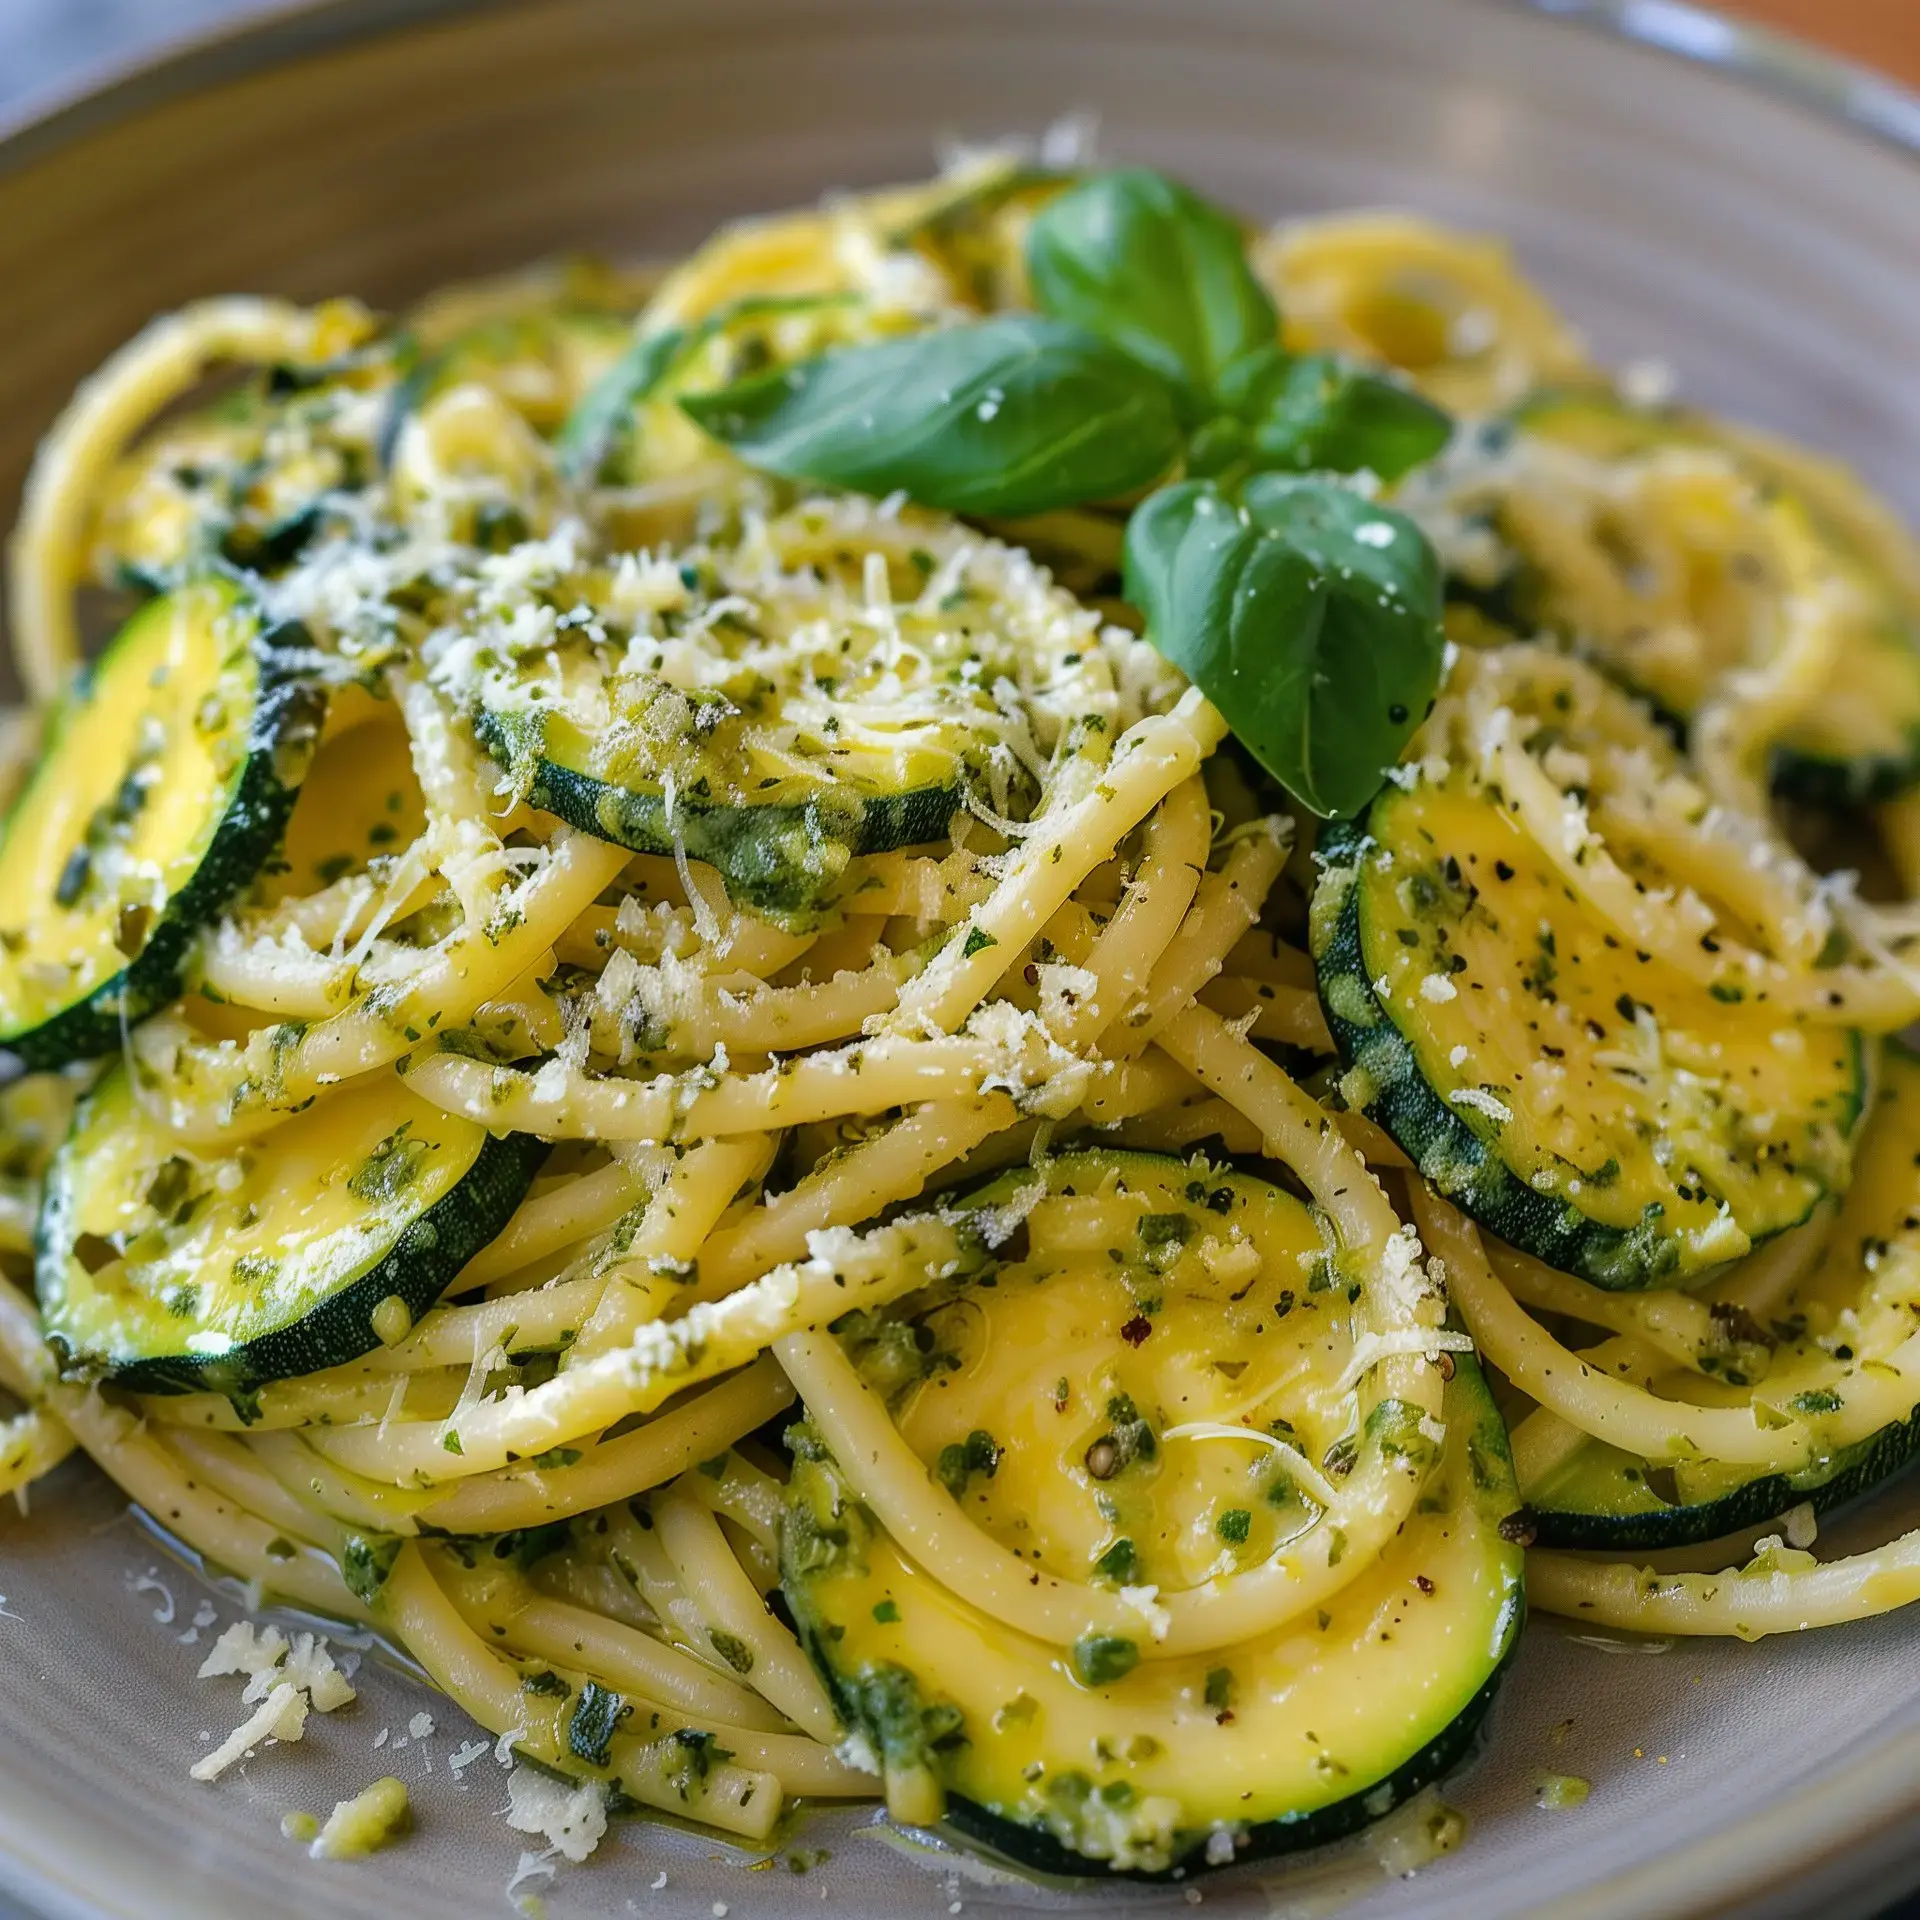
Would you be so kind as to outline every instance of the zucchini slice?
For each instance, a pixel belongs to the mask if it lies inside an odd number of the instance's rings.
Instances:
[[[195,935],[271,857],[290,811],[321,719],[322,696],[294,678],[282,648],[306,638],[297,626],[264,631],[258,611],[233,583],[211,578],[181,588],[143,607],[121,630],[71,700],[55,714],[37,768],[0,831],[0,1048],[32,1068],[99,1056],[119,1047],[125,1027],[176,995],[183,958]]]
[[[1154,1155],[1092,1151],[1057,1158],[1004,1263],[986,1277],[841,1323],[844,1351],[889,1403],[902,1438],[989,1536],[1055,1575],[1138,1592],[1139,1641],[1092,1636],[1066,1649],[982,1616],[921,1568],[883,1531],[810,1425],[798,1427],[781,1563],[788,1607],[847,1724],[880,1762],[895,1815],[925,1823],[939,1816],[1005,1855],[1041,1871],[1163,1877],[1320,1843],[1362,1826],[1449,1769],[1468,1748],[1522,1624],[1522,1551],[1501,1533],[1518,1506],[1502,1425],[1473,1361],[1462,1354],[1445,1395],[1445,1437],[1413,1513],[1388,1550],[1317,1610],[1212,1653],[1154,1658],[1152,1600],[1258,1564],[1283,1543],[1326,1521],[1321,1496],[1369,1445],[1434,1450],[1397,1401],[1380,1400],[1365,1420],[1344,1370],[1354,1355],[1346,1288],[1330,1280],[1329,1248],[1308,1206],[1259,1178]],[[987,1187],[973,1205],[1004,1205],[1028,1174]]]
[[[1525,478],[1497,519],[1522,559],[1505,595],[1518,622],[1567,632],[1684,726],[1693,718],[1711,680],[1739,663],[1796,586],[1795,550],[1838,582],[1848,601],[1839,662],[1825,687],[1774,747],[1772,783],[1784,796],[1824,806],[1855,806],[1888,798],[1920,781],[1920,557],[1891,514],[1845,470],[1794,448],[1677,408],[1636,409],[1597,388],[1534,395],[1515,416],[1524,435],[1598,464],[1617,486],[1576,507],[1571,497],[1557,508]],[[1771,515],[1786,538],[1758,544],[1749,536]]]
[[[1718,980],[1704,986],[1630,944],[1566,885],[1552,861],[1469,766],[1430,759],[1388,784],[1361,820],[1337,824],[1322,836],[1311,936],[1322,1004],[1348,1074],[1341,1091],[1393,1137],[1435,1188],[1491,1232],[1549,1265],[1609,1289],[1681,1284],[1805,1219],[1824,1195],[1844,1188],[1866,1080],[1863,1042],[1849,1029],[1783,1022],[1775,1009]],[[1606,820],[1606,732],[1617,729],[1627,777],[1650,787],[1678,769],[1670,745],[1589,671],[1539,649],[1515,648],[1495,657],[1521,706],[1535,699],[1542,711],[1511,713],[1528,750],[1595,782],[1595,818]],[[1683,886],[1648,851],[1624,847],[1634,878],[1648,890]]]
[[[1770,1474],[1702,1458],[1657,1465],[1588,1436],[1525,1489],[1542,1545],[1617,1550],[1665,1548],[1711,1539],[1772,1521],[1802,1503],[1824,1513],[1872,1489],[1920,1455],[1920,1399],[1896,1406],[1899,1416],[1859,1435],[1860,1415],[1851,1408],[1857,1388],[1876,1395],[1887,1378],[1885,1357],[1908,1339],[1920,1313],[1920,1057],[1898,1044],[1887,1050],[1849,1188],[1819,1261],[1758,1316],[1740,1299],[1711,1301],[1709,1314],[1715,1333],[1735,1333],[1757,1351],[1764,1371],[1753,1381],[1729,1372],[1720,1354],[1704,1353],[1694,1368],[1676,1365],[1657,1373],[1650,1384],[1661,1394],[1722,1404],[1754,1403],[1803,1414],[1815,1407],[1824,1435],[1811,1460],[1795,1470]]]
[[[351,1083],[288,1119],[269,1135],[224,1149],[178,1142],[146,1116],[127,1072],[116,1064],[84,1099],[46,1178],[38,1234],[36,1282],[48,1340],[65,1374],[163,1393],[209,1388],[242,1397],[262,1383],[343,1364],[404,1333],[513,1214],[547,1151],[528,1136],[493,1137],[475,1123],[444,1113],[386,1078]]]
[[[1100,662],[1099,620],[1019,554],[929,514],[885,515],[864,501],[809,501],[729,543],[687,549],[675,562],[627,563],[596,603],[628,610],[579,624],[566,617],[574,590],[564,582],[545,592],[552,644],[515,649],[482,632],[445,655],[435,675],[526,799],[587,832],[646,853],[683,853],[716,867],[735,902],[768,918],[800,922],[825,907],[853,856],[940,839],[971,789],[1000,813],[1024,814],[1037,795],[1033,748],[997,693],[1011,682],[1044,728],[1072,715]]]
[[[1920,1448],[1920,1417],[1912,1417],[1794,1472],[1742,1478],[1744,1469],[1707,1460],[1660,1466],[1591,1438],[1539,1482],[1528,1505],[1536,1517],[1536,1543],[1545,1547],[1625,1552],[1687,1546],[1770,1524],[1803,1504],[1823,1514],[1867,1493],[1911,1465]]]

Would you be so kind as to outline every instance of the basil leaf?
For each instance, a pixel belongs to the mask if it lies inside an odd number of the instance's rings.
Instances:
[[[1269,346],[1238,361],[1222,378],[1219,397],[1223,408],[1246,424],[1250,437],[1248,456],[1256,467],[1302,471],[1370,471],[1391,482],[1440,451],[1452,434],[1451,417],[1406,386],[1328,355],[1291,356]]]
[[[982,322],[830,353],[680,402],[693,419],[757,468],[879,495],[901,490],[923,505],[958,513],[1016,517],[1128,494],[1163,475],[1180,452],[1180,430],[1169,391],[1118,349],[1083,329],[1037,315],[1009,314]]]
[[[1104,335],[1183,394],[1190,423],[1204,414],[1222,372],[1243,354],[1274,341],[1278,325],[1275,306],[1247,265],[1242,230],[1232,217],[1166,177],[1144,169],[1123,169],[1095,176],[1051,201],[1032,221],[1026,244],[1034,300],[1041,310]]]
[[[634,409],[657,387],[694,343],[685,328],[671,327],[654,333],[636,336],[584,394],[563,422],[555,442],[556,460],[563,475],[577,484],[600,479],[609,457],[632,429]]]
[[[1240,740],[1304,807],[1325,818],[1350,814],[1370,800],[1426,712],[1439,683],[1443,651],[1440,569],[1429,545],[1412,521],[1333,483],[1269,474],[1249,480],[1238,507],[1211,482],[1188,482],[1157,492],[1134,513],[1126,533],[1126,594],[1145,615],[1149,637],[1219,708]]]

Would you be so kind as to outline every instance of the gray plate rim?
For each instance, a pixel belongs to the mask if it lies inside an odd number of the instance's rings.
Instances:
[[[64,83],[37,90],[0,113],[0,176],[21,170],[47,155],[166,100],[314,53],[525,0],[253,0],[238,21],[200,25],[127,58],[94,62]],[[1535,14],[1626,42],[1717,73],[1920,158],[1920,90],[1780,31],[1722,15],[1686,0],[1478,0],[1489,8]]]
[[[1555,1900],[1553,1920],[1691,1920],[1739,1912],[1747,1900],[1780,1888],[1783,1877],[1806,1877],[1920,1810],[1920,1727],[1914,1725],[1849,1756],[1816,1785],[1682,1848],[1624,1869],[1575,1897]],[[100,62],[65,85],[30,96],[0,118],[0,177],[28,169],[39,160],[168,100],[298,58],[524,0],[258,0],[241,22],[196,29],[130,60]],[[1479,0],[1489,8],[1533,14],[1641,47],[1785,100],[1815,118],[1899,150],[1920,165],[1920,91],[1778,31],[1734,20],[1681,0]],[[101,1891],[37,1869],[45,1838],[0,1806],[0,1879],[24,1896],[49,1895],[64,1908],[97,1903]],[[128,1920],[146,1920],[154,1908],[145,1900],[115,1907]]]

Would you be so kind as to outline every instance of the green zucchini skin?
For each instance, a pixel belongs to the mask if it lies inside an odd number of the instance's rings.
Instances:
[[[817,911],[832,897],[849,858],[942,839],[961,802],[957,788],[941,786],[870,796],[839,788],[803,803],[720,805],[684,797],[675,800],[670,830],[664,796],[656,791],[615,786],[541,756],[534,765],[528,801],[582,831],[640,852],[671,857],[679,850],[719,870],[733,902],[769,919],[800,920]],[[477,737],[503,765],[514,762],[514,724],[482,711],[473,720]]]
[[[244,1409],[247,1396],[270,1381],[301,1376],[352,1361],[382,1344],[372,1322],[383,1302],[397,1296],[415,1321],[438,1300],[458,1273],[504,1226],[524,1197],[550,1147],[531,1135],[487,1136],[474,1160],[450,1190],[411,1220],[383,1255],[293,1320],[210,1358],[184,1351],[140,1352],[89,1338],[70,1313],[66,1274],[77,1197],[63,1156],[57,1155],[45,1183],[36,1229],[36,1285],[50,1347],[64,1376],[91,1381],[105,1379],[136,1392],[168,1394],[207,1390],[225,1393]],[[69,1138],[77,1138],[88,1116],[88,1102],[82,1101]],[[177,1324],[183,1340],[194,1324],[187,1318]]]
[[[298,1323],[258,1339],[217,1360],[204,1361],[185,1355],[140,1359],[114,1367],[115,1381],[138,1392],[172,1393],[208,1389],[239,1395],[273,1380],[300,1376],[356,1359],[380,1344],[372,1329],[372,1315],[388,1297],[400,1297],[415,1321],[441,1297],[458,1273],[507,1223],[548,1154],[548,1144],[525,1134],[490,1138],[459,1187],[421,1217],[380,1261]]]
[[[1729,1472],[1719,1487],[1701,1487],[1688,1499],[1677,1483],[1664,1492],[1655,1486],[1657,1470],[1635,1456],[1592,1440],[1527,1492],[1542,1545],[1620,1552],[1688,1545],[1775,1523],[1791,1509],[1805,1504],[1819,1514],[1836,1510],[1911,1468],[1920,1456],[1919,1406],[1859,1439],[1816,1456],[1792,1472],[1765,1472],[1743,1481]],[[1915,1153],[1920,1146],[1920,1056],[1898,1039],[1888,1042],[1870,1116],[1862,1135],[1854,1179],[1829,1232],[1824,1253],[1798,1284],[1831,1313],[1865,1277],[1864,1248],[1874,1241],[1909,1251],[1920,1228],[1914,1202],[1920,1186]],[[1778,1304],[1791,1322],[1804,1299],[1797,1287]]]
[[[1317,1809],[1249,1825],[1239,1837],[1232,1859],[1217,1866],[1238,1866],[1324,1846],[1362,1831],[1425,1789],[1467,1765],[1485,1747],[1494,1703],[1517,1651],[1525,1618],[1524,1593],[1517,1589],[1499,1627],[1500,1656],[1477,1692],[1435,1738],[1367,1787]],[[1124,1869],[1078,1854],[1048,1831],[1008,1819],[954,1791],[947,1793],[945,1823],[969,1841],[1028,1871],[1087,1882],[1124,1880],[1150,1884],[1180,1883],[1218,1868],[1204,1854],[1204,1834],[1197,1836],[1182,1857],[1163,1869]],[[835,1663],[829,1623],[807,1604],[805,1587],[784,1578],[782,1588],[801,1644],[845,1726],[862,1725],[858,1699]]]
[[[244,759],[228,789],[217,826],[192,876],[157,915],[140,954],[81,998],[29,1029],[0,1032],[0,1060],[9,1054],[27,1071],[42,1071],[105,1056],[119,1049],[125,1029],[178,996],[183,965],[198,935],[254,877],[278,847],[299,792],[299,780],[325,714],[325,693],[299,677],[286,663],[287,652],[311,646],[306,630],[295,621],[257,632],[252,643],[258,685]],[[42,782],[59,780],[71,721],[112,670],[117,654],[135,638],[140,622],[164,616],[167,600],[151,602],[131,618],[51,725],[34,774],[8,811],[9,828]],[[0,860],[4,860],[7,828],[0,827]]]
[[[1363,947],[1358,886],[1351,888],[1330,928],[1317,928],[1314,957],[1321,1005],[1342,1063],[1363,1070],[1373,1090],[1365,1113],[1394,1139],[1434,1188],[1489,1232],[1547,1265],[1611,1291],[1641,1290],[1665,1284],[1679,1262],[1679,1251],[1652,1220],[1624,1228],[1594,1220],[1564,1201],[1536,1190],[1507,1167],[1494,1145],[1482,1139],[1426,1080],[1409,1042],[1375,994]],[[1321,835],[1319,854],[1326,869],[1357,866],[1369,841],[1365,814],[1359,819],[1330,823]],[[1340,1013],[1358,999],[1374,1010],[1374,1023],[1365,1026]],[[1861,1040],[1854,1034],[1855,1085],[1864,1090],[1867,1064]],[[1776,1233],[1800,1222],[1783,1222]]]
[[[1920,725],[1906,730],[1907,750],[1899,755],[1869,755],[1849,760],[1833,759],[1778,746],[1770,760],[1770,784],[1775,795],[1824,810],[1844,813],[1895,799],[1920,783]]]
[[[1536,1522],[1536,1543],[1547,1547],[1621,1552],[1689,1546],[1765,1525],[1804,1503],[1821,1516],[1839,1509],[1915,1466],[1920,1459],[1920,1408],[1906,1420],[1891,1425],[1799,1474],[1767,1474],[1713,1500],[1669,1506],[1653,1512],[1610,1512],[1557,1507],[1548,1499],[1529,1503]]]
[[[1409,1043],[1374,996],[1362,946],[1358,888],[1351,889],[1329,939],[1314,955],[1322,1009],[1343,1063],[1363,1067],[1376,1091],[1364,1110],[1403,1149],[1443,1196],[1497,1236],[1553,1267],[1612,1290],[1656,1286],[1675,1261],[1673,1249],[1649,1226],[1622,1229],[1596,1222],[1521,1181],[1425,1080]],[[1328,866],[1358,862],[1367,838],[1363,819],[1331,823],[1322,833],[1319,850]],[[1336,1010],[1357,987],[1379,1014],[1373,1027],[1359,1026]]]
[[[1249,1828],[1227,1866],[1236,1867],[1325,1846],[1360,1832],[1428,1787],[1462,1769],[1486,1747],[1492,1710],[1517,1648],[1520,1621],[1514,1619],[1507,1653],[1476,1695],[1438,1737],[1372,1786],[1313,1812],[1267,1821]],[[958,1795],[950,1795],[946,1821],[969,1840],[1032,1872],[1085,1880],[1092,1864],[1045,1832],[1011,1822]],[[1105,1871],[1099,1877],[1159,1884],[1183,1882],[1211,1869],[1200,1859],[1191,1857],[1163,1871]]]

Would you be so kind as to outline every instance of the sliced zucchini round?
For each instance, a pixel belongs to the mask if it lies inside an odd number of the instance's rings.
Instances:
[[[794,802],[756,801],[723,786],[718,805],[706,796],[715,788],[711,776],[695,776],[706,791],[685,799],[635,785],[633,771],[606,780],[588,769],[602,758],[584,730],[553,713],[531,726],[484,710],[476,718],[476,732],[491,752],[517,774],[531,761],[525,795],[531,803],[582,830],[642,852],[668,856],[680,851],[719,870],[734,902],[772,919],[803,918],[824,906],[851,857],[942,838],[959,803],[956,787],[935,780],[898,792],[864,791],[849,781],[835,781],[816,799]]]
[[[1824,1195],[1844,1188],[1866,1084],[1863,1042],[1849,1029],[1783,1022],[1776,1009],[1718,981],[1704,986],[1633,946],[1566,885],[1550,859],[1467,764],[1409,766],[1358,819],[1325,831],[1310,933],[1322,1004],[1348,1074],[1341,1091],[1393,1137],[1435,1188],[1491,1232],[1549,1265],[1610,1289],[1682,1284],[1804,1220]],[[1599,751],[1587,766],[1571,689],[1592,692],[1597,676],[1537,649],[1509,649],[1505,662],[1538,655],[1543,711],[1513,715],[1534,753],[1568,755],[1575,774],[1600,778]],[[1650,725],[1622,740],[1644,786],[1673,770],[1672,751]],[[1682,886],[1644,850],[1627,853],[1645,889]]]
[[[547,1148],[528,1136],[493,1137],[474,1122],[448,1115],[385,1078],[352,1082],[285,1121],[269,1135],[226,1148],[179,1142],[148,1118],[126,1069],[116,1064],[84,1099],[46,1177],[38,1231],[36,1283],[48,1340],[66,1374],[158,1393],[211,1388],[241,1397],[265,1382],[340,1365],[404,1334],[474,1254],[500,1230],[523,1197]]]
[[[590,834],[657,855],[682,851],[717,868],[735,902],[770,919],[802,920],[827,904],[853,856],[939,839],[970,789],[1000,812],[1023,816],[1037,795],[1035,748],[1008,713],[1004,684],[1016,686],[1040,730],[1072,713],[1100,660],[1099,618],[1056,587],[1023,555],[927,514],[886,515],[868,502],[815,500],[727,543],[688,549],[677,562],[625,563],[595,603],[625,610],[591,622],[569,622],[572,587],[554,587],[552,644],[518,649],[483,634],[457,644],[436,669],[439,684],[473,715],[476,732],[526,799]]]
[[[1522,433],[1626,476],[1638,469],[1655,493],[1636,508],[1631,491],[1553,526],[1551,496],[1523,477],[1499,524],[1522,558],[1504,596],[1513,619],[1569,632],[1682,725],[1692,720],[1713,677],[1740,663],[1795,582],[1779,557],[1748,537],[1755,521],[1738,496],[1764,497],[1763,513],[1790,518],[1823,569],[1831,569],[1850,600],[1839,662],[1828,683],[1774,747],[1772,783],[1785,796],[1821,805],[1852,806],[1885,799],[1920,781],[1920,557],[1891,514],[1843,469],[1804,452],[1678,408],[1636,409],[1600,388],[1538,393],[1516,413]],[[1676,453],[1708,456],[1706,466],[1660,471],[1659,460]]]
[[[1743,1469],[1710,1460],[1659,1466],[1591,1438],[1540,1482],[1528,1504],[1536,1517],[1536,1543],[1542,1546],[1619,1552],[1679,1547],[1716,1539],[1777,1521],[1801,1505],[1823,1514],[1865,1494],[1909,1466],[1920,1451],[1920,1418],[1911,1418],[1793,1473],[1742,1478]]]
[[[287,667],[282,647],[305,642],[297,626],[264,631],[259,613],[235,584],[211,578],[178,589],[143,608],[122,629],[71,700],[54,714],[37,768],[0,829],[0,1050],[35,1068],[102,1055],[118,1047],[126,1026],[176,995],[182,959],[196,934],[271,857],[291,808],[322,717],[322,697]]]
[[[1471,1741],[1523,1619],[1521,1550],[1501,1533],[1518,1506],[1502,1426],[1474,1363],[1462,1355],[1447,1390],[1441,1449],[1389,1399],[1361,1421],[1348,1297],[1311,1209],[1267,1181],[1194,1162],[1099,1150],[1057,1158],[1006,1262],[984,1279],[841,1323],[845,1351],[891,1406],[900,1435],[987,1534],[1050,1574],[1134,1590],[1141,1615],[1138,1641],[1091,1635],[1070,1648],[1043,1643],[973,1610],[911,1559],[881,1528],[810,1425],[793,1430],[796,1461],[783,1537],[783,1589],[800,1632],[855,1738],[871,1746],[897,1816],[952,1824],[1024,1865],[1054,1872],[1167,1876],[1315,1844],[1361,1827],[1451,1767]],[[1201,1655],[1154,1657],[1153,1598],[1234,1574],[1326,1520],[1330,1486],[1371,1445],[1426,1449],[1432,1465],[1413,1514],[1385,1553],[1324,1603],[1267,1634]],[[994,1183],[977,1203],[1003,1205],[1026,1174]]]
[[[1757,1349],[1763,1370],[1755,1380],[1730,1372],[1720,1355],[1706,1352],[1694,1368],[1675,1366],[1653,1378],[1655,1392],[1719,1404],[1760,1404],[1804,1414],[1813,1406],[1833,1439],[1804,1466],[1790,1473],[1763,1473],[1704,1458],[1656,1465],[1589,1436],[1523,1491],[1536,1516],[1541,1544],[1607,1550],[1656,1549],[1711,1539],[1773,1521],[1800,1504],[1824,1513],[1873,1488],[1920,1456],[1920,1404],[1860,1438],[1846,1431],[1852,1382],[1872,1380],[1874,1366],[1908,1339],[1920,1313],[1920,1057],[1897,1044],[1888,1048],[1857,1154],[1854,1178],[1819,1261],[1758,1316],[1739,1298],[1710,1303],[1715,1332],[1732,1332]]]

